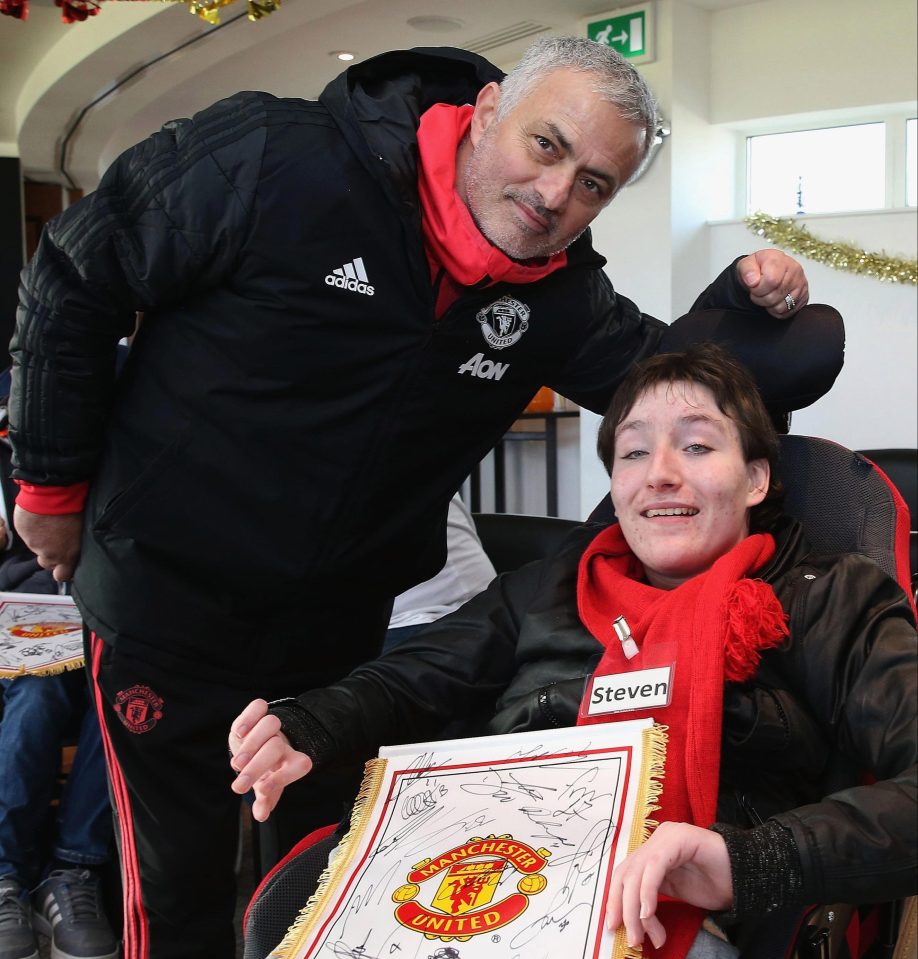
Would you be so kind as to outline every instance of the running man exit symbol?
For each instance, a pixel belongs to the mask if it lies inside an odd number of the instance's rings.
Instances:
[[[600,18],[586,21],[587,37],[612,48],[626,58],[633,61],[646,62],[653,59],[651,45],[652,23],[650,5],[614,11],[614,15],[607,15]]]

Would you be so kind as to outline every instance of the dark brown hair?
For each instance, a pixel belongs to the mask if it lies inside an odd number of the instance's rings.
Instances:
[[[769,487],[765,499],[750,511],[750,527],[754,530],[770,529],[780,514],[783,488],[776,470],[779,451],[777,434],[751,374],[723,348],[714,343],[701,343],[688,348],[685,352],[659,354],[633,367],[616,391],[600,425],[597,440],[597,452],[607,472],[611,475],[616,431],[640,397],[662,383],[670,384],[680,382],[692,383],[709,389],[720,411],[734,422],[737,428],[745,462],[766,458],[770,467]]]

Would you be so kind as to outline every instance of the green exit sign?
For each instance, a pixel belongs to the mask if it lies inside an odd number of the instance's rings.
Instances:
[[[653,60],[652,40],[653,36],[653,24],[651,3],[637,6],[618,9],[596,18],[592,18],[586,21],[587,38],[608,46],[615,50],[624,57],[635,62],[648,62]]]

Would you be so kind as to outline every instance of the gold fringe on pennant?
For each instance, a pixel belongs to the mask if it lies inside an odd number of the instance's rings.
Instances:
[[[80,655],[74,658],[42,667],[31,667],[27,670],[25,665],[20,665],[16,670],[0,668],[0,678],[15,678],[22,675],[51,676],[74,670],[84,668],[84,657]]]
[[[655,724],[643,732],[643,755],[633,821],[627,849],[629,855],[648,839],[659,823],[649,816],[660,809],[659,800],[662,791],[668,738],[668,726]],[[643,959],[642,946],[631,947],[626,941],[624,927],[616,930],[611,959]]]
[[[349,830],[336,849],[330,863],[323,872],[316,889],[281,942],[269,955],[268,959],[293,959],[299,948],[305,944],[317,921],[325,902],[334,893],[358,846],[367,826],[367,813],[373,810],[378,797],[387,763],[385,759],[373,758],[365,764],[364,776],[352,810]]]
[[[918,260],[889,256],[884,253],[869,252],[846,243],[832,242],[817,239],[809,233],[806,226],[791,219],[780,219],[760,212],[744,218],[750,230],[775,245],[836,269],[860,275],[871,276],[883,281],[916,285],[918,281]]]

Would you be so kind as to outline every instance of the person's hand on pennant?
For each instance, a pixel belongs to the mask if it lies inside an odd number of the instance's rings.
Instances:
[[[732,872],[725,842],[718,833],[687,823],[662,822],[648,840],[624,860],[613,872],[607,905],[607,927],[612,931],[624,926],[627,943],[632,947],[640,945],[647,935],[655,948],[660,948],[666,940],[666,931],[656,914],[660,895],[711,911],[728,910],[733,903]]]

